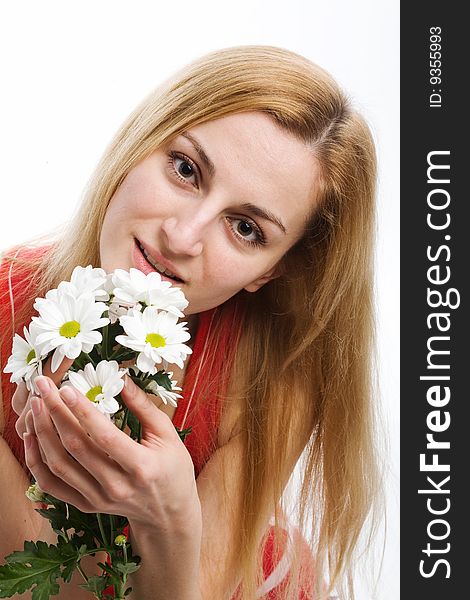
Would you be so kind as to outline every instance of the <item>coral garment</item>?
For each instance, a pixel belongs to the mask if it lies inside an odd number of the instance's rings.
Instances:
[[[184,441],[193,460],[196,478],[210,457],[210,444],[216,440],[220,413],[216,394],[223,392],[226,382],[221,381],[220,375],[224,363],[233,356],[235,333],[243,318],[234,304],[234,309],[220,322],[215,317],[216,308],[200,313],[200,320],[192,355],[190,355],[181,398],[173,418],[173,422],[177,428],[192,426],[192,432]],[[296,528],[288,526],[281,532],[287,548],[279,555],[274,557],[273,543],[274,527],[270,525],[265,542],[263,553],[263,565],[265,581],[258,591],[257,597],[267,600],[275,600],[281,597],[280,593],[286,582],[289,572],[289,558],[287,549],[290,544],[300,544],[304,558],[302,562],[303,591],[299,594],[299,600],[312,600],[311,590],[313,579],[313,557],[309,546]],[[22,298],[22,283],[15,275],[15,268],[11,269],[5,260],[0,265],[0,322],[1,330],[11,329],[23,336],[23,324],[14,323],[12,329],[12,314],[18,311]],[[17,386],[9,382],[10,375],[2,372],[11,353],[11,340],[9,336],[0,350],[0,357],[3,404],[5,419],[5,429],[4,436],[14,455],[24,467],[24,450],[22,440],[17,436],[14,426],[17,416],[11,408],[11,398]],[[197,404],[201,388],[208,379],[218,381],[218,388],[211,397],[212,401]],[[206,353],[208,333],[217,335],[217,352]],[[43,251],[43,249],[22,249],[21,258]],[[239,594],[235,593],[232,600],[241,600]],[[110,589],[104,592],[111,593]]]

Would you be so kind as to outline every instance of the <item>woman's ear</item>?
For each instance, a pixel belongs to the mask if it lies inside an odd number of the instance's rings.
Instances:
[[[283,271],[281,263],[278,264],[261,276],[243,288],[249,292],[255,292],[271,280],[276,278],[280,276]]]

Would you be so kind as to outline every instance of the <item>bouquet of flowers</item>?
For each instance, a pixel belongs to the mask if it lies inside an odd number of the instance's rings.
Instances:
[[[123,377],[126,373],[144,391],[160,397],[163,402],[176,406],[181,390],[171,378],[173,373],[167,370],[170,363],[182,368],[187,357],[193,350],[183,343],[191,338],[185,323],[177,323],[188,303],[181,289],[162,279],[157,272],[146,274],[132,267],[129,272],[119,269],[107,275],[103,269],[79,266],[74,269],[70,281],[62,281],[57,288],[47,292],[44,298],[37,298],[33,307],[38,313],[24,330],[24,338],[15,333],[12,352],[4,371],[12,374],[10,381],[18,384],[24,381],[29,391],[36,394],[35,378],[42,374],[43,363],[51,357],[51,372],[56,372],[65,357],[74,361],[62,380],[61,386],[73,386],[89,399],[95,407],[139,443],[142,433],[140,422],[126,406],[120,395],[124,385]],[[34,482],[25,494],[33,501],[43,503],[43,508],[35,510],[49,520],[57,536],[57,545],[41,542],[25,541],[23,551],[16,551],[6,557],[7,564],[0,566],[0,598],[10,597],[32,588],[32,600],[44,600],[59,592],[58,577],[69,583],[73,573],[77,569],[84,579],[82,587],[101,599],[112,596],[103,595],[109,586],[114,586],[114,598],[123,599],[132,589],[125,586],[128,575],[139,568],[140,558],[134,555],[125,534],[127,522],[123,516],[86,513],[42,491]],[[109,555],[108,564],[98,563],[103,570],[102,575],[87,577],[80,564],[82,558],[103,550]],[[182,441],[191,432],[189,428],[178,432]]]

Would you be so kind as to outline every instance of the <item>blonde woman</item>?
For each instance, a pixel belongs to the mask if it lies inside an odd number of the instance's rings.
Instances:
[[[46,367],[41,398],[31,398],[23,384],[16,388],[2,372],[3,414],[1,419],[0,470],[2,529],[0,557],[18,548],[24,539],[54,539],[24,496],[31,472],[44,490],[87,511],[121,514],[128,518],[130,539],[144,566],[131,576],[132,598],[223,599],[322,599],[341,584],[350,598],[352,557],[375,496],[377,480],[373,433],[373,340],[372,255],[374,226],[375,152],[368,128],[329,74],[296,53],[270,46],[243,46],[216,51],[195,61],[157,89],[130,116],[105,153],[89,185],[84,202],[66,229],[57,237],[6,251],[1,267],[2,369],[10,353],[12,335],[31,319],[33,300],[69,277],[76,265],[156,271],[182,289],[190,303],[186,313],[194,349],[183,370],[173,369],[184,396],[175,410],[127,384],[122,397],[144,424],[144,445],[113,439],[110,431],[93,431],[84,396],[67,405],[57,389],[67,364],[54,374]],[[303,450],[301,490],[289,515],[283,492]],[[61,593],[62,598],[87,598],[75,578]],[[179,440],[173,425],[194,427],[185,445]],[[103,436],[112,446],[103,450]]]

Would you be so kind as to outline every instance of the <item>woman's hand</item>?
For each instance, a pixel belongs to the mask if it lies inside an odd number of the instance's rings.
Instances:
[[[158,409],[147,395],[126,376],[122,397],[128,407],[142,424],[142,438],[140,444],[118,429],[109,419],[99,412],[85,396],[70,386],[59,390],[50,378],[42,377],[35,380],[42,396],[31,398],[32,414],[25,420],[29,432],[24,436],[26,463],[41,488],[52,495],[73,505],[83,512],[99,512],[122,515],[137,526],[145,526],[168,531],[189,526],[201,517],[192,460],[168,416]]]
[[[23,438],[23,436],[26,431],[26,417],[31,408],[30,400],[33,395],[27,388],[25,383],[23,382],[17,386],[12,398],[12,407],[14,411],[18,416],[15,426],[17,432],[20,438]],[[59,386],[63,377],[73,363],[73,359],[64,358],[58,369],[55,373],[52,373],[51,368],[51,357],[49,357],[44,366],[43,371],[43,375],[50,377],[57,387]]]

